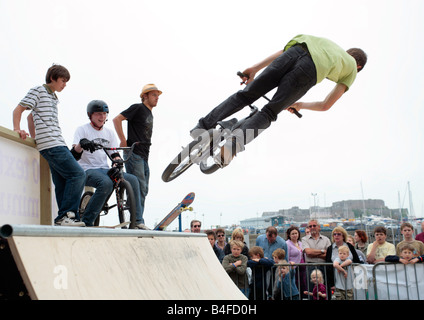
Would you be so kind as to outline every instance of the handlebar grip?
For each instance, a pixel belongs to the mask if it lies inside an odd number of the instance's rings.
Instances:
[[[249,76],[245,74],[241,73],[243,72],[238,71],[237,74],[239,77],[245,77],[249,79]]]
[[[301,114],[296,110],[297,109],[291,108],[296,116],[299,118],[302,118],[302,114]]]
[[[103,145],[97,143],[93,143],[96,150],[103,149]]]

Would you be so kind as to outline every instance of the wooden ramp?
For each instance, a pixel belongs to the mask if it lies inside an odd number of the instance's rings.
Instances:
[[[156,231],[122,230],[91,228],[3,225],[0,230],[1,237],[6,239],[15,262],[31,299],[147,299],[170,300],[190,300],[209,299],[213,300],[232,299],[246,299],[228,276],[217,259],[205,235]]]

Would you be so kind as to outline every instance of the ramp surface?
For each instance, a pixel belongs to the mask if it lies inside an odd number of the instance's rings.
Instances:
[[[230,299],[246,299],[221,266],[210,245],[206,236],[202,236],[180,233],[145,231],[93,229],[89,228],[51,227],[42,226],[41,232],[25,232],[12,233],[7,238],[11,251],[31,298],[36,299],[164,299],[180,300],[207,299],[217,300]],[[70,234],[60,235],[68,230]]]

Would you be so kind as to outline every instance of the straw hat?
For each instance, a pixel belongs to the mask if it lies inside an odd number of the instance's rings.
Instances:
[[[159,96],[160,95],[162,94],[162,90],[161,92],[154,84],[148,84],[144,86],[140,95],[141,98],[144,94],[145,94],[151,91],[155,91],[155,90],[159,92]]]

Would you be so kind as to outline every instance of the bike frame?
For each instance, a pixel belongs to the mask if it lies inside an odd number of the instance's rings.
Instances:
[[[119,169],[118,178],[116,179],[112,179],[113,183],[113,190],[111,194],[107,197],[103,205],[102,210],[105,214],[99,214],[98,219],[100,215],[104,216],[108,214],[110,209],[117,207],[121,210],[121,212],[125,208],[117,206],[122,206],[122,201],[120,193],[121,183],[122,181],[126,181],[124,178],[124,172],[123,168],[125,163],[129,160],[133,153],[133,151],[138,142],[135,142],[131,147],[127,147],[107,148],[99,144],[95,144],[95,150],[103,149],[106,154],[112,163],[111,167],[115,166]],[[129,150],[128,158],[125,161],[121,156],[117,159],[113,159],[108,151],[117,151],[120,150]],[[108,203],[113,193],[114,191],[116,195],[116,203],[109,206]]]

